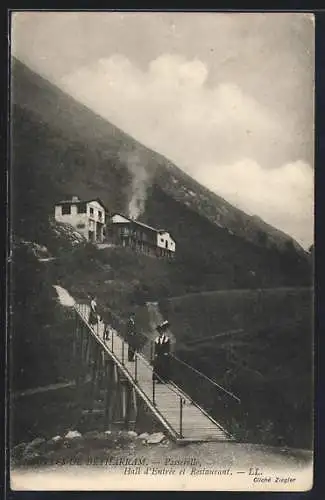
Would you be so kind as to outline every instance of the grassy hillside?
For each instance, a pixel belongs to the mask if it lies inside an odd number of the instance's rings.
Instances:
[[[160,303],[162,310],[173,326],[173,331],[180,343],[185,343],[190,340],[198,339],[241,328],[246,331],[257,331],[264,328],[277,328],[277,324],[281,328],[284,324],[294,326],[305,320],[309,330],[312,325],[312,291],[307,288],[287,288],[274,289],[217,291],[175,297]]]
[[[198,290],[212,290],[234,288],[259,288],[290,285],[297,285],[310,282],[311,276],[308,260],[299,254],[289,244],[284,250],[280,251],[273,246],[262,248],[233,233],[226,228],[217,226],[181,202],[170,197],[155,184],[150,191],[145,213],[146,220],[152,225],[158,219],[161,227],[167,227],[175,238],[177,242],[177,250],[174,280],[180,280],[187,285],[187,292]]]
[[[232,399],[224,396],[179,363],[175,363],[174,372],[177,381],[183,385],[190,394],[227,426],[241,438],[247,441],[274,444],[284,444],[297,447],[311,447],[312,435],[313,374],[312,359],[313,340],[312,333],[312,291],[308,289],[272,289],[268,290],[239,290],[197,294],[161,301],[161,309],[171,322],[173,333],[177,338],[177,353],[180,358],[204,373],[241,399],[241,405],[235,404]],[[214,339],[206,339],[218,334]],[[206,337],[205,342],[198,342]]]

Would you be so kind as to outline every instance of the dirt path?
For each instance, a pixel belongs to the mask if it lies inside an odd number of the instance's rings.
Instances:
[[[62,287],[58,285],[53,285],[58,295],[58,299],[59,299],[61,305],[68,307],[72,307],[75,305],[75,301],[73,297],[71,296],[67,290]]]

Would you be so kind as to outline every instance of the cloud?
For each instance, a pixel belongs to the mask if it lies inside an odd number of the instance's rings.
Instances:
[[[235,83],[222,83],[212,88],[205,85],[209,70],[203,62],[195,59],[189,61],[181,56],[165,54],[151,61],[146,71],[142,71],[124,56],[118,54],[106,59],[101,59],[94,64],[81,68],[61,79],[60,85],[77,98],[149,146],[159,150],[195,172],[199,161],[217,159],[222,163],[253,155],[259,162],[268,157],[268,153],[280,137],[285,148],[286,138],[290,137],[290,129],[283,127],[272,113],[252,97],[247,95]],[[276,162],[276,153],[273,149],[273,157]]]
[[[309,165],[301,161],[285,164],[281,168],[269,170],[262,169],[260,165],[253,160],[245,159],[230,165],[207,165],[201,170],[200,181],[205,184],[208,177],[212,189],[230,202],[239,207],[251,215],[258,215],[267,222],[290,234],[294,234],[296,238],[303,246],[307,247],[313,239],[313,172]]]
[[[116,54],[80,68],[61,78],[59,85],[66,91],[149,147],[165,155],[198,180],[244,210],[254,213],[291,234],[302,242],[311,238],[312,211],[312,174],[309,166],[294,156],[292,145],[294,130],[289,120],[281,119],[271,107],[267,107],[232,81],[218,83],[212,86],[208,84],[209,73],[207,65],[197,58],[187,59],[183,56],[165,53],[149,62],[147,67],[141,69],[122,54]]]

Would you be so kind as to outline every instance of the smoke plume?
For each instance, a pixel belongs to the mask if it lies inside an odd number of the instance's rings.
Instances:
[[[142,159],[141,159],[136,151],[120,153],[120,158],[127,167],[132,177],[131,182],[128,210],[129,217],[136,219],[144,212],[147,196],[147,190],[149,186],[151,177],[148,170],[146,162]]]

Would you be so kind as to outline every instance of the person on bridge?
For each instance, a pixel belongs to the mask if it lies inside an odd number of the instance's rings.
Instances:
[[[133,363],[135,354],[137,348],[138,338],[136,326],[135,321],[135,314],[136,313],[132,312],[128,320],[127,325],[127,331],[128,353],[128,361]]]
[[[153,373],[153,380],[156,380],[158,383],[163,382],[167,382],[170,378],[170,358],[171,344],[170,339],[166,332],[169,326],[169,321],[165,321],[157,326],[158,335],[154,343],[154,350]]]
[[[109,340],[110,338],[110,334],[111,328],[109,324],[108,324],[106,320],[104,323],[103,340]]]
[[[109,340],[110,338],[110,334],[112,331],[112,326],[113,319],[112,315],[110,311],[107,311],[105,314],[105,318],[103,319],[102,317],[102,320],[104,324],[103,336],[103,340]]]
[[[96,297],[94,296],[92,296],[90,304],[89,323],[90,325],[94,325],[98,323],[99,319],[98,309],[97,304]]]

